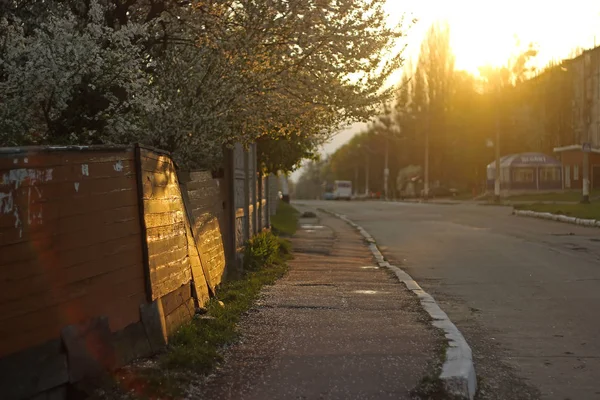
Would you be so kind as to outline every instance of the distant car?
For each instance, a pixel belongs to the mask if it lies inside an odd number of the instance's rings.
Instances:
[[[330,192],[326,192],[323,196],[323,199],[326,200],[334,200],[335,198],[334,193]]]

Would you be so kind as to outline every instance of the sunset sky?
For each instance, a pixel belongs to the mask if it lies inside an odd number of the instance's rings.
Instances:
[[[405,57],[417,59],[420,45],[427,30],[432,23],[445,20],[449,23],[451,34],[451,43],[456,59],[456,68],[476,74],[479,67],[487,65],[502,66],[518,49],[516,43],[520,42],[523,48],[529,43],[535,43],[539,51],[536,61],[540,68],[553,59],[561,59],[568,58],[571,51],[577,47],[590,48],[600,44],[600,1],[578,0],[551,2],[540,0],[505,0],[501,1],[478,0],[387,0],[390,23],[395,23],[405,12],[419,20],[409,32],[405,43],[407,47]],[[356,124],[336,135],[323,149],[323,154],[330,154],[365,127],[361,124]],[[300,173],[298,171],[292,175],[297,179]]]

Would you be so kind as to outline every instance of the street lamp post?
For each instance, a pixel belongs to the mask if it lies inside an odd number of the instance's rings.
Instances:
[[[425,140],[425,158],[424,162],[425,166],[424,171],[424,199],[428,199],[429,195],[429,141],[430,119],[430,115],[428,115],[426,119]]]
[[[500,171],[501,166],[500,163],[500,134],[499,121],[497,117],[496,121],[495,138],[496,136],[495,143],[495,171],[494,194],[494,202],[500,202],[500,191],[501,185],[500,176],[501,178]]]

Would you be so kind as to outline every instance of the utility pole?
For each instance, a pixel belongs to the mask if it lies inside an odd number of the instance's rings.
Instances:
[[[427,122],[425,132],[425,163],[424,161],[425,166],[424,171],[424,199],[428,199],[429,195],[429,132],[431,124],[430,123],[430,114],[427,117]]]
[[[583,98],[582,97],[583,123],[584,130],[583,134],[585,142],[582,146],[583,156],[582,197],[581,204],[590,204],[589,195],[589,188],[590,184],[589,179],[589,151],[588,146],[590,146],[590,129],[588,121],[590,118],[590,111],[587,98],[586,65],[589,59],[590,55],[589,53],[583,55],[582,78],[583,88],[582,92]]]
[[[495,171],[494,194],[494,202],[500,202],[500,187],[501,189],[500,180],[500,136],[499,119],[500,118],[496,117],[495,136]]]
[[[358,189],[359,183],[358,177],[359,175],[359,171],[358,164],[355,164],[355,177],[353,187],[354,185],[354,189],[353,191],[355,196],[357,196],[359,193],[359,187]]]
[[[388,138],[386,135],[385,140],[385,155],[384,160],[385,158],[384,164],[385,162],[384,171],[384,197],[387,202],[388,198],[388,182],[389,170],[388,166],[389,152],[389,147]]]
[[[583,186],[583,190],[581,202],[583,204],[590,204],[589,195],[589,188],[590,184],[589,179],[589,152],[586,150],[583,155],[583,180],[582,182]],[[584,147],[588,145],[585,143]]]
[[[369,192],[369,156],[368,149],[365,154],[366,161],[365,172],[365,194],[368,198]]]

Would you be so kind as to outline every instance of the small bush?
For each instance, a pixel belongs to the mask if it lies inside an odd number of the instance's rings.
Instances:
[[[279,253],[282,257],[284,260],[290,258],[292,254],[292,246],[290,241],[280,237],[278,237],[279,243]]]
[[[272,264],[276,261],[279,255],[280,247],[280,241],[272,232],[266,231],[255,236],[251,239],[248,242],[245,249],[244,260],[245,269],[252,271],[256,270],[264,266]]]

